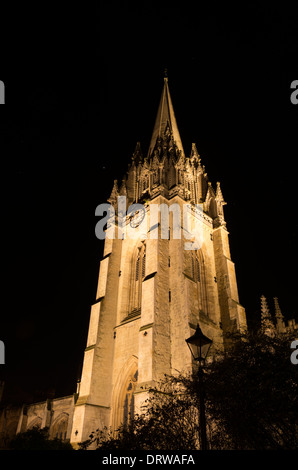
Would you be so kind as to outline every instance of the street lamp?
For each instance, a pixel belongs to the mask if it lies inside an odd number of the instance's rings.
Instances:
[[[199,365],[198,375],[199,379],[199,390],[200,424],[200,440],[201,450],[207,450],[206,424],[205,411],[205,406],[203,380],[204,373],[203,370],[203,366],[205,362],[207,356],[212,343],[212,340],[207,337],[202,333],[201,329],[198,323],[195,334],[185,340],[188,346],[195,361],[198,361]]]

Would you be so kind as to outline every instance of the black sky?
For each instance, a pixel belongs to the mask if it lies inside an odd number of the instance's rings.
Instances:
[[[296,289],[297,237],[296,195],[297,137],[298,109],[290,101],[290,83],[298,78],[297,61],[298,37],[295,12],[254,1],[237,8],[196,2],[176,6],[171,2],[107,2],[94,9],[81,6],[22,7],[18,12],[7,12],[8,27],[1,39],[5,46],[0,66],[0,78],[6,84],[6,107],[1,107],[2,221],[2,305],[0,323],[0,338],[6,346],[6,364],[0,367],[1,378],[6,380],[6,399],[43,399],[54,388],[56,396],[74,393],[80,371],[87,336],[90,308],[95,298],[102,244],[95,236],[95,208],[109,196],[115,178],[121,180],[137,142],[147,151],[162,89],[164,67],[168,68],[169,84],[178,125],[186,154],[195,141],[211,182],[220,181],[227,204],[225,212],[230,238],[232,258],[235,263],[240,298],[251,324],[258,320],[259,298],[263,292],[273,310],[273,297],[278,295],[285,318],[297,317]]]

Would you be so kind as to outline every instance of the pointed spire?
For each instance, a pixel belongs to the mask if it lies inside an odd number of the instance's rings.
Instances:
[[[119,193],[120,196],[125,196],[127,195],[126,184],[126,180],[125,175],[122,180],[122,182]]]
[[[277,320],[282,321],[284,320],[284,318],[281,311],[279,304],[278,298],[276,297],[274,297],[275,312],[275,316]]]
[[[274,326],[270,312],[267,304],[267,300],[265,296],[263,294],[261,297],[261,331],[265,334],[270,335],[274,334],[275,330],[275,326]]]
[[[107,201],[116,209],[117,207],[118,199],[117,199],[119,195],[118,186],[118,181],[116,180],[114,180],[114,183],[112,191],[110,196],[108,200]]]
[[[157,138],[160,137],[162,138],[167,130],[171,133],[176,144],[178,148],[184,156],[184,152],[181,139],[176,120],[169,90],[167,73],[165,70],[164,84],[160,102],[150,143],[148,152],[148,156],[150,156],[155,146]]]
[[[191,160],[193,165],[201,171],[202,170],[201,163],[201,159],[199,154],[195,143],[192,143],[192,147],[190,156],[190,160]]]
[[[221,182],[217,182],[216,197],[217,201],[221,203],[223,205],[227,204],[226,203],[224,200],[224,199],[221,188],[220,183]]]
[[[280,308],[278,298],[276,297],[274,297],[275,312],[276,324],[276,328],[279,334],[286,331],[286,328],[283,315]]]
[[[199,159],[200,159],[200,155],[199,154],[195,143],[192,143],[191,156],[191,157],[195,157],[194,156],[198,158]]]
[[[140,142],[137,142],[135,150],[132,156],[132,161],[135,162],[136,165],[141,161],[143,160],[143,156],[141,148]]]

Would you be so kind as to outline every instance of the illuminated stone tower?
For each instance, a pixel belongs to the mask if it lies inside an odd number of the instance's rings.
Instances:
[[[193,334],[198,323],[204,333],[216,343],[225,347],[224,332],[246,328],[245,310],[239,303],[235,269],[230,254],[228,235],[223,210],[224,200],[219,182],[214,189],[208,178],[195,144],[192,144],[190,155],[185,155],[176,121],[169,90],[168,80],[165,76],[163,90],[148,152],[145,157],[138,142],[127,172],[120,185],[115,180],[109,203],[116,209],[115,238],[106,238],[100,268],[96,300],[91,309],[90,323],[78,399],[75,406],[71,441],[75,443],[87,439],[91,432],[104,426],[111,426],[114,430],[122,423],[128,423],[134,412],[139,409],[147,395],[146,388],[155,384],[167,374],[174,374],[188,370],[192,367],[192,360],[185,339]],[[126,196],[126,210],[134,203],[143,204],[148,216],[147,233],[133,239],[119,237],[119,196]],[[172,208],[174,204],[182,210],[187,203],[192,222],[197,218],[202,235],[201,247],[192,250],[185,250],[186,230],[181,215],[181,237],[174,233]],[[169,224],[166,234],[160,218],[154,223],[150,217],[153,208],[152,204],[165,205],[169,210]],[[137,215],[124,218],[126,226],[137,227],[140,221]],[[201,211],[194,210],[196,206],[202,207]]]

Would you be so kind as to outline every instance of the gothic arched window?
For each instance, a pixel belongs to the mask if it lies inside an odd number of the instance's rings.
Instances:
[[[182,184],[182,173],[180,169],[178,171],[178,184]]]
[[[139,314],[141,310],[142,288],[142,283],[145,277],[146,273],[146,246],[145,242],[141,242],[137,247],[136,251],[134,254],[132,262],[131,290],[130,295],[130,302],[128,316],[133,316]]]
[[[207,293],[206,274],[204,257],[201,249],[195,252],[194,257],[194,263],[195,267],[194,272],[194,279],[197,284],[198,292],[199,308],[203,313],[208,314]]]
[[[29,424],[28,426],[27,424],[27,430],[38,429],[40,429],[42,424],[42,419],[41,417],[37,417],[33,419]]]
[[[65,413],[60,414],[56,420],[55,420],[50,429],[50,437],[53,438],[57,438],[63,440],[65,440],[67,435],[68,421],[69,416]]]
[[[130,360],[130,364],[124,364],[114,388],[112,406],[112,430],[117,433],[121,425],[123,425],[124,429],[128,430],[135,413],[135,403],[134,394],[138,380],[138,367],[136,361],[132,364]]]
[[[195,262],[196,266],[195,273],[196,281],[199,282],[200,282],[201,277],[200,274],[200,266],[199,261],[196,255]]]
[[[191,276],[194,280],[195,278],[195,263],[194,256],[192,256],[191,259]]]
[[[135,279],[137,283],[139,279],[140,270],[140,266],[141,262],[139,253],[137,259],[136,264],[136,268]]]
[[[173,162],[171,162],[168,174],[168,185],[170,189],[176,185],[176,171]]]
[[[204,313],[204,314],[208,315],[207,289],[207,284],[206,279],[207,279],[205,267],[205,262],[203,254],[201,249],[197,250],[189,251],[185,256],[185,272],[197,285],[197,289],[198,303],[199,311]]]
[[[145,249],[146,247],[144,244],[144,250],[142,256],[142,272],[141,270],[142,276],[142,280],[144,279],[146,270],[146,253]]]
[[[146,245],[142,243],[142,247],[138,247],[138,251],[135,269],[135,279],[137,283],[141,280],[142,281],[145,276],[145,272],[146,252]]]
[[[127,387],[125,396],[124,400],[123,413],[123,425],[125,430],[128,430],[134,416],[135,407],[134,400],[134,392],[136,385],[138,376],[138,372],[137,370],[133,377],[131,377]]]

